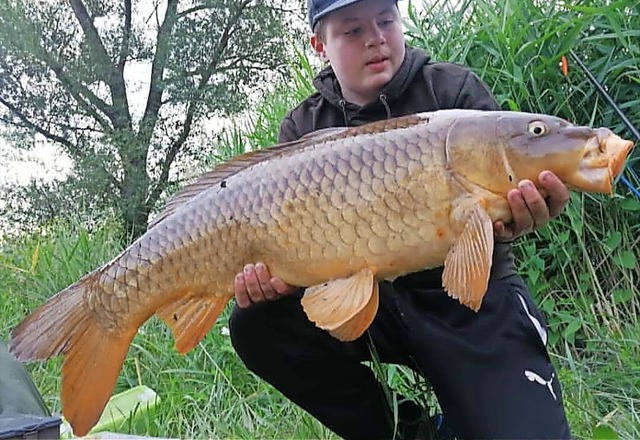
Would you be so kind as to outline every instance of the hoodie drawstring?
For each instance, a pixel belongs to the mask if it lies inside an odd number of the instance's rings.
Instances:
[[[347,127],[349,126],[347,114],[346,109],[346,100],[342,99],[339,102],[339,104],[340,108],[341,108],[345,126]]]
[[[393,118],[392,117],[391,110],[388,104],[387,97],[385,94],[380,94],[379,97],[379,99],[383,105],[386,111],[387,115],[387,119]]]

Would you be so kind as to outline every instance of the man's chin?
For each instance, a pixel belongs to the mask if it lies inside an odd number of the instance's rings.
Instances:
[[[384,71],[377,73],[368,75],[366,83],[367,83],[369,89],[382,89],[392,78],[394,74],[390,71]]]

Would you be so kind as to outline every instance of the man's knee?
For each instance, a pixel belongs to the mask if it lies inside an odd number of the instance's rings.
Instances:
[[[254,306],[244,309],[234,305],[229,321],[230,336],[233,347],[245,364],[253,364],[252,358],[255,358],[256,352],[264,350],[264,344],[268,341],[265,335],[269,328],[265,325],[265,314],[260,305]],[[251,369],[252,365],[246,365]]]
[[[288,297],[282,299],[255,304],[245,309],[234,306],[229,321],[229,327],[232,345],[237,353],[248,368],[255,372],[257,368],[271,363],[284,356],[290,355],[290,346],[296,346],[299,342],[291,336],[300,332],[296,331],[301,312],[299,301],[294,298]]]

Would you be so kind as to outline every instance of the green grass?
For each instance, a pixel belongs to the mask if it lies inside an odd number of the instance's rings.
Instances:
[[[116,392],[141,384],[152,387],[162,399],[156,410],[138,426],[126,431],[131,433],[184,438],[336,438],[330,432],[245,368],[233,350],[226,330],[228,308],[200,345],[183,357],[175,352],[171,333],[159,320],[153,319],[146,323],[135,338],[119,379]],[[556,297],[547,315],[562,314],[580,319],[581,327],[572,331],[573,338],[567,338],[566,330],[572,321],[558,321],[557,338],[551,352],[564,388],[565,404],[576,438],[592,438],[593,429],[603,424],[612,427],[620,439],[640,438],[640,327],[637,320],[612,322],[621,307],[637,309],[639,295],[635,287],[632,299],[623,302],[605,294],[595,302],[557,290],[542,298],[543,306]],[[43,229],[40,233],[11,239],[3,244],[0,258],[0,339],[7,341],[10,330],[29,311],[88,271],[113,257],[122,248],[117,239],[119,233],[117,225],[108,222],[90,231],[82,227],[59,223]],[[402,367],[387,366],[377,371],[391,387],[433,408],[436,403],[424,380]],[[30,364],[29,369],[48,406],[59,412],[60,363],[57,359],[43,363]],[[569,287],[574,280],[568,275],[565,282]],[[598,310],[606,310],[609,315],[607,320]],[[592,264],[605,264],[596,257]]]
[[[565,406],[574,432],[579,438],[592,438],[593,431],[599,426],[610,426],[620,439],[640,439],[640,343],[637,336],[640,330],[637,326],[631,326],[619,335],[602,334],[599,338],[590,339],[586,341],[589,347],[577,354],[568,344],[554,349],[556,363],[561,366],[559,377],[564,389]]]

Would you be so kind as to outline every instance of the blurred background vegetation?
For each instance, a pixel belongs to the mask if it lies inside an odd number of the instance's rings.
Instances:
[[[640,268],[637,261],[640,238],[640,201],[632,189],[640,187],[638,151],[634,152],[613,198],[573,194],[567,210],[544,229],[515,243],[520,271],[549,322],[551,356],[558,369],[570,422],[576,438],[640,438]],[[605,87],[633,123],[640,126],[640,4],[637,0],[515,1],[466,0],[462,1],[426,0],[422,3],[408,2],[405,23],[409,43],[427,50],[435,60],[457,62],[471,67],[486,81],[503,108],[557,115],[582,125],[605,126],[638,143],[568,54],[571,49]],[[100,159],[99,176],[113,176],[92,185],[86,183],[92,174],[81,169],[92,157],[86,153],[67,179],[45,184],[35,181],[23,188],[5,188],[3,219],[12,221],[10,231],[0,242],[0,339],[7,339],[10,329],[35,305],[117,254],[137,232],[118,209],[129,200],[104,203],[127,194],[113,191],[124,174],[124,158],[111,152],[124,148],[113,134],[114,127],[108,122],[100,126],[104,134],[83,137]],[[149,321],[136,338],[118,384],[119,391],[140,383],[153,387],[164,400],[154,415],[130,432],[170,437],[257,438],[332,438],[328,431],[246,370],[232,350],[226,331],[226,319],[221,319],[197,349],[183,357],[175,354],[169,332],[157,321]],[[193,83],[184,79],[203,74],[196,68],[182,70],[166,93],[182,103],[197,102],[201,124],[214,114],[225,117],[224,129],[209,135],[200,125],[183,143],[190,146],[170,162],[171,171],[152,204],[147,197],[163,175],[153,167],[167,157],[149,155],[143,167],[149,178],[144,206],[148,214],[187,179],[247,149],[263,148],[274,144],[279,122],[286,112],[313,91],[311,81],[320,64],[309,56],[300,28],[289,31],[293,19],[284,23],[278,40],[283,47],[264,80],[269,85],[257,95],[248,88],[242,89],[248,98],[220,105],[230,87],[208,88],[194,100]],[[414,397],[438,411],[425,381],[400,367],[391,366],[380,369],[390,388]],[[32,373],[51,408],[59,409],[59,361],[31,366]],[[168,152],[184,126],[177,106],[166,114],[166,126],[156,126],[148,151]],[[5,108],[2,119],[10,129],[10,140],[28,139],[38,130]],[[0,17],[0,53],[13,51],[2,31],[4,16]],[[140,39],[140,56],[153,54],[154,44]],[[559,66],[562,55],[568,58],[568,74],[564,76]],[[134,118],[128,136],[139,136],[139,125]],[[263,29],[259,13],[250,17],[257,29]],[[78,50],[76,61],[91,64]],[[292,8],[290,13],[302,22],[300,10]],[[242,2],[225,2],[230,11]],[[23,111],[37,122],[40,115]],[[173,55],[189,58],[183,51]],[[0,77],[0,99],[4,80]],[[62,130],[58,135],[74,135]]]

